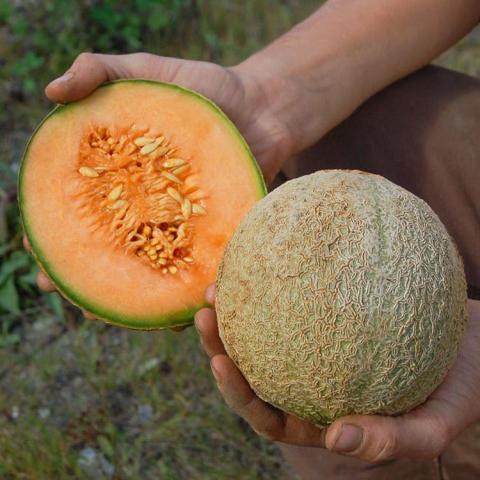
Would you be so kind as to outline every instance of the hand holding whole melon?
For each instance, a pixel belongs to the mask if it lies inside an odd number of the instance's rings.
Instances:
[[[467,326],[466,288],[461,259],[443,225],[425,202],[383,178],[359,172],[324,171],[286,183],[257,204],[244,219],[228,245],[217,278],[216,306],[222,343],[218,334],[214,311],[205,309],[197,314],[196,321],[221,391],[227,402],[261,434],[273,440],[302,445],[325,446],[375,463],[396,457],[431,458],[439,454],[463,429],[480,418],[477,398],[480,393],[479,349],[480,319],[479,302],[470,302],[470,321]],[[462,339],[466,325],[469,333]]]

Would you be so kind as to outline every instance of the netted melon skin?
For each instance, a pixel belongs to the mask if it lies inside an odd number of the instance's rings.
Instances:
[[[243,220],[227,247],[218,272],[216,306],[220,335],[228,353],[258,395],[276,407],[321,426],[347,414],[399,414],[421,404],[443,380],[455,359],[466,325],[466,285],[462,261],[452,240],[438,217],[424,201],[382,177],[357,171],[327,170],[287,182],[258,203]]]

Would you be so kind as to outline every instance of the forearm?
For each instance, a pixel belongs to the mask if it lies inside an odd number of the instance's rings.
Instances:
[[[330,0],[314,14],[285,35],[235,68],[251,79],[256,89],[262,89],[266,107],[283,121],[292,139],[292,153],[296,153],[315,142],[324,134],[348,116],[363,102],[384,87],[423,66],[456,42],[476,25],[480,17],[480,2],[476,0],[360,0]]]

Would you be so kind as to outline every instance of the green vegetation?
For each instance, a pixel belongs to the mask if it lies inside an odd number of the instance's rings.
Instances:
[[[273,445],[260,439],[223,404],[211,377],[207,361],[193,328],[181,334],[131,332],[83,320],[76,310],[61,301],[56,294],[40,294],[35,285],[36,266],[21,247],[21,233],[16,203],[16,175],[23,148],[34,127],[51,107],[42,94],[45,84],[64,70],[82,50],[115,53],[142,51],[234,64],[275,37],[312,11],[320,3],[314,0],[133,0],[126,2],[91,0],[72,2],[57,0],[11,2],[0,0],[0,386],[0,478],[33,480],[105,478],[120,480],[133,479],[231,479],[240,480],[293,478]],[[480,73],[480,37],[474,33],[440,59],[443,64],[471,73]]]
[[[183,333],[161,332],[150,333],[121,330],[94,321],[65,328],[45,315],[24,329],[25,338],[15,353],[15,363],[11,361],[12,351],[0,350],[1,377],[0,410],[0,478],[52,479],[63,478],[84,478],[79,465],[82,451],[89,447],[102,454],[104,459],[115,468],[115,478],[124,479],[252,479],[289,478],[273,445],[261,440],[222,403],[210,374],[208,362],[198,345],[197,334],[192,328]]]

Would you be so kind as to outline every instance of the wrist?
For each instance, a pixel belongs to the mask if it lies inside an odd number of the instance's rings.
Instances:
[[[357,104],[350,97],[341,93],[348,88],[345,79],[351,77],[345,72],[346,68],[336,59],[326,57],[314,67],[318,74],[313,76],[309,66],[293,69],[290,62],[286,61],[275,51],[271,52],[267,49],[256,54],[232,69],[244,79],[245,92],[262,116],[276,122],[283,133],[284,143],[288,148],[288,157],[293,156],[317,142],[325,134],[353,112]]]
[[[285,84],[281,79],[271,79],[266,76],[260,75],[254,70],[247,68],[242,64],[228,69],[241,81],[243,93],[242,105],[245,113],[244,117],[248,123],[247,125],[239,125],[244,132],[249,132],[248,136],[250,141],[256,145],[255,152],[268,184],[272,181],[284,163],[298,151],[298,143],[294,130],[290,128],[289,117],[284,112],[278,99],[294,98],[290,86]]]
[[[306,20],[264,49],[250,57],[235,68],[240,73],[255,79],[256,88],[264,99],[263,109],[283,125],[291,138],[292,153],[296,153],[318,141],[324,134],[346,118],[363,102],[386,86],[423,66],[471,29],[478,19],[479,5],[471,0],[456,2],[432,0],[395,0],[392,5],[376,0],[366,0],[362,2],[351,2],[344,0],[330,0]]]

